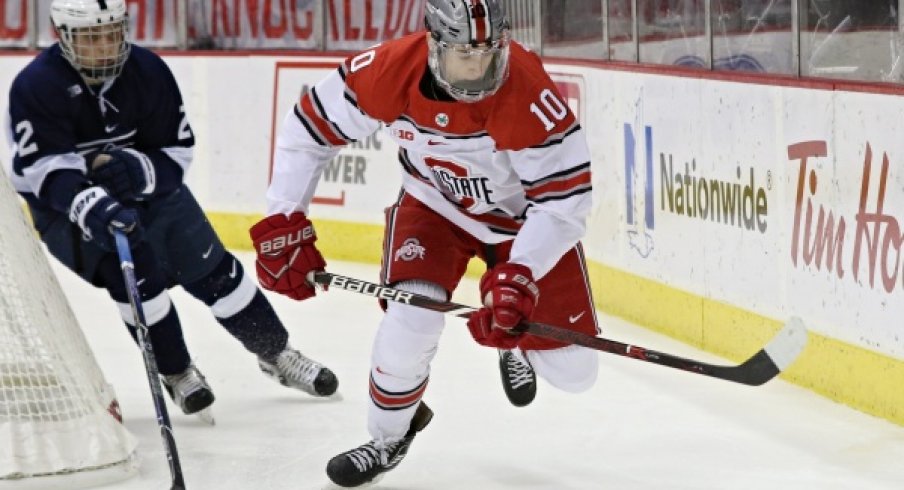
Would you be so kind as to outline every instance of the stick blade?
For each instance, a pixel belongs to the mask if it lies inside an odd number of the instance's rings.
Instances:
[[[807,341],[807,331],[801,319],[793,316],[787,321],[785,325],[770,341],[767,345],[747,361],[741,365],[731,369],[732,372],[721,376],[742,383],[753,386],[759,386],[778,376],[786,368],[793,363],[803,350]]]
[[[792,363],[796,360],[803,350],[807,342],[808,337],[807,330],[802,320],[798,317],[794,316],[789,319],[783,328],[767,345],[764,350],[769,357],[781,372]]]

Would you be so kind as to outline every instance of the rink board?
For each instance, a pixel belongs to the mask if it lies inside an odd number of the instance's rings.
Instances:
[[[582,121],[592,150],[595,200],[585,242],[598,307],[736,361],[755,352],[790,315],[800,315],[811,329],[810,345],[785,378],[856,408],[903,424],[904,341],[899,321],[904,315],[900,216],[904,216],[903,141],[894,133],[904,107],[899,93],[871,93],[868,88],[778,79],[757,83],[725,75],[600,65],[548,64],[563,96]],[[242,55],[196,57],[174,53],[165,57],[179,80],[198,143],[189,182],[229,246],[248,248],[247,227],[263,214],[275,132],[305,87],[316,83],[340,60],[334,57]],[[340,153],[325,172],[312,207],[322,247],[328,257],[378,262],[384,208],[393,201],[400,183],[395,151],[389,139],[379,134]],[[12,75],[28,61],[27,54],[0,57],[0,88],[6,94]],[[10,161],[5,147],[0,160]]]

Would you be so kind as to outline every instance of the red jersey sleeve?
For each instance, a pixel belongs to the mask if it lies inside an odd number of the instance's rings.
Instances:
[[[495,97],[497,101],[487,120],[488,130],[496,142],[498,150],[519,150],[545,144],[551,139],[562,138],[577,126],[577,120],[559,93],[554,83],[546,72],[538,56],[513,42],[510,49],[510,71],[508,80]]]
[[[397,40],[387,42],[348,58],[339,69],[347,85],[346,98],[368,116],[388,124],[396,120],[405,110],[408,104],[410,86],[417,86],[427,58],[426,34],[422,32],[409,35]]]

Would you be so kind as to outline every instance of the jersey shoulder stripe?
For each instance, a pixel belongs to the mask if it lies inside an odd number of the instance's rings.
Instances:
[[[320,115],[340,137],[348,142],[352,142],[353,140],[343,132],[335,122],[330,119],[322,103],[317,91],[316,87],[312,87],[310,91],[311,99],[318,115]]]
[[[322,106],[317,97],[316,90],[313,88],[305,94],[295,109],[295,114],[313,139],[321,145],[338,146],[345,145],[353,141],[340,130],[336,124],[329,120]]]

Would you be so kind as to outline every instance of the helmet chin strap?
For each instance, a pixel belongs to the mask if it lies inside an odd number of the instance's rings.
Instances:
[[[78,64],[74,66],[84,81],[91,86],[97,86],[107,82],[111,82],[117,78],[118,74],[115,69],[111,67],[97,68]]]
[[[107,81],[110,77],[99,76],[100,74],[98,68],[93,68],[86,66],[79,66],[78,71],[79,75],[81,75],[83,80],[89,85],[95,86],[103,83]]]
[[[91,86],[97,86],[102,84],[107,80],[105,79],[92,77],[93,72],[91,69],[83,67],[78,70],[80,75],[86,83]]]

